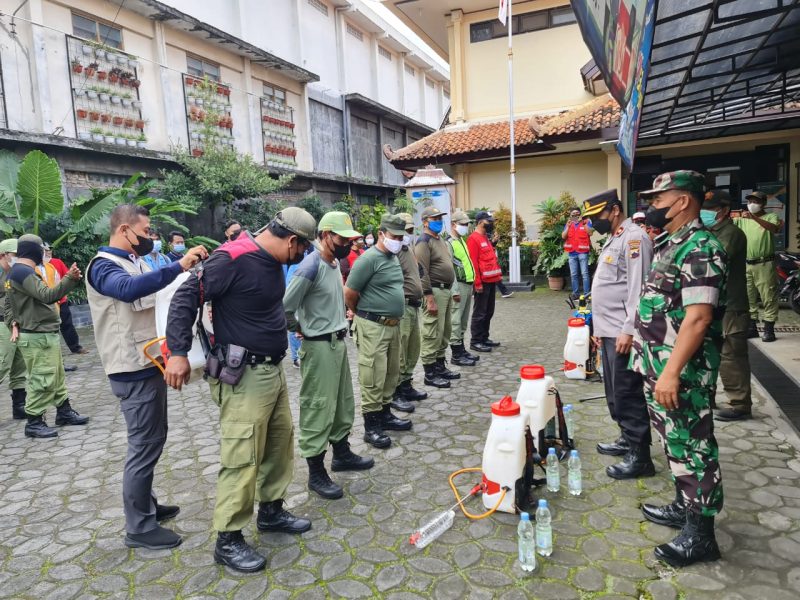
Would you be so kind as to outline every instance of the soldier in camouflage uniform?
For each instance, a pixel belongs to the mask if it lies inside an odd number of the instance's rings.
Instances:
[[[721,244],[703,225],[698,217],[703,196],[704,175],[691,171],[677,171],[657,176],[652,189],[641,194],[653,200],[647,214],[647,224],[666,230],[656,241],[653,265],[643,290],[636,316],[631,368],[645,376],[645,389],[652,426],[660,435],[676,488],[674,503],[661,507],[645,504],[642,508],[645,518],[656,523],[681,529],[681,533],[672,541],[655,548],[656,557],[673,566],[685,566],[695,562],[716,560],[721,556],[714,535],[714,518],[723,507],[723,494],[717,444],[713,431],[711,405],[719,368],[727,271],[727,257]]]

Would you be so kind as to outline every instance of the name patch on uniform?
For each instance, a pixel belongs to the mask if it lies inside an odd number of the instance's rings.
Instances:
[[[638,258],[640,255],[640,250],[641,240],[632,240],[628,242],[629,250],[629,257],[632,259]]]

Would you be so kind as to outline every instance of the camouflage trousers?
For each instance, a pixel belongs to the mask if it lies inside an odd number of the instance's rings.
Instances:
[[[653,393],[655,381],[648,378],[645,391],[651,423],[660,436],[676,489],[680,492],[688,509],[703,516],[716,516],[723,508],[723,491],[719,461],[718,445],[713,432],[713,417],[710,405],[714,392],[711,388],[691,387],[682,381],[679,396],[679,409],[667,410],[655,401]]]

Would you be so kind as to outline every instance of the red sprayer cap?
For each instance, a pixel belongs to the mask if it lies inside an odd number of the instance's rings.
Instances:
[[[586,325],[585,320],[582,318],[570,318],[568,321],[568,326],[571,327],[582,327]]]
[[[510,396],[506,396],[499,401],[491,404],[492,414],[499,416],[514,416],[520,414],[520,407]]]
[[[534,380],[543,379],[545,375],[545,370],[543,366],[539,365],[526,365],[520,368],[520,375],[523,380]]]

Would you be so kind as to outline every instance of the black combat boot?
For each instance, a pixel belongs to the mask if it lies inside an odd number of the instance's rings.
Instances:
[[[501,346],[501,342],[496,342],[490,339],[485,339],[482,343],[487,346],[491,348],[495,348]]]
[[[89,421],[89,417],[82,416],[70,406],[69,399],[66,399],[61,405],[57,407],[57,412],[55,422],[56,426],[73,425],[84,425]]]
[[[629,442],[621,434],[620,437],[615,441],[611,443],[598,443],[596,447],[597,452],[604,455],[621,456],[626,455],[630,447]]]
[[[774,322],[768,321],[764,321],[764,331],[761,339],[764,342],[771,342],[776,341],[776,337],[774,331]]]
[[[488,345],[481,341],[476,341],[474,340],[470,342],[470,349],[475,350],[479,352],[487,353],[492,351],[492,347]]]
[[[26,398],[26,390],[22,387],[17,389],[13,389],[11,393],[12,405],[12,413],[13,419],[21,420],[27,417],[26,413],[24,409]]]
[[[333,472],[342,471],[350,471],[371,469],[374,465],[374,460],[369,457],[362,457],[352,452],[347,436],[338,442],[332,442],[333,456],[331,466]]]
[[[26,437],[35,438],[53,438],[58,436],[58,431],[48,426],[44,419],[44,415],[35,416],[27,415],[27,423],[24,432]]]
[[[437,374],[442,378],[448,380],[456,380],[461,378],[460,373],[449,370],[446,366],[444,358],[437,358],[435,365],[437,370]]]
[[[747,339],[754,339],[759,337],[759,333],[757,327],[757,321],[751,318],[749,324],[747,331]]]
[[[476,361],[468,357],[463,344],[451,344],[452,357],[451,360],[452,364],[460,366],[476,366]]]
[[[378,414],[381,421],[381,425],[384,430],[403,431],[407,431],[412,429],[413,425],[412,421],[405,419],[401,419],[392,414],[389,405],[384,405],[382,411]]]
[[[403,412],[410,413],[414,412],[415,408],[414,404],[412,403],[396,390],[394,395],[390,403],[391,408]]]
[[[279,499],[268,502],[260,502],[256,522],[258,530],[264,532],[282,532],[296,534],[301,534],[311,529],[311,520],[296,517],[283,508],[283,500]]]
[[[649,477],[655,475],[655,468],[650,455],[650,446],[645,444],[631,444],[630,448],[621,462],[610,466],[606,468],[606,472],[609,477],[620,480],[625,479],[634,479],[640,477]]]
[[[686,510],[682,495],[676,488],[676,494],[675,499],[672,503],[662,506],[658,506],[650,504],[642,504],[641,509],[643,514],[646,519],[657,524],[678,529],[682,528],[686,519]]]
[[[323,498],[328,499],[340,499],[343,495],[343,488],[331,480],[324,465],[324,459],[327,452],[323,452],[316,456],[306,458],[309,471],[308,488],[315,492]]]
[[[471,353],[467,350],[465,346],[462,342],[461,346],[464,356],[476,362],[480,361],[480,356]]]
[[[245,542],[241,530],[237,531],[219,532],[214,552],[214,559],[216,563],[224,565],[241,572],[249,573],[263,570],[266,566],[266,558],[256,551]]]
[[[363,413],[365,430],[364,437],[364,441],[377,448],[382,449],[388,448],[391,444],[391,439],[384,433],[382,425],[381,412],[370,412]]]
[[[436,363],[424,365],[423,366],[425,373],[424,384],[439,388],[450,388],[451,386],[450,382],[439,375]]]
[[[429,395],[425,392],[419,391],[414,388],[412,384],[412,380],[406,380],[399,384],[398,389],[405,399],[411,401],[420,401],[426,399]]]
[[[714,517],[705,517],[691,511],[687,511],[685,523],[678,536],[668,543],[657,546],[654,551],[655,557],[674,567],[684,567],[699,562],[707,562],[719,560],[721,556],[714,532]]]

